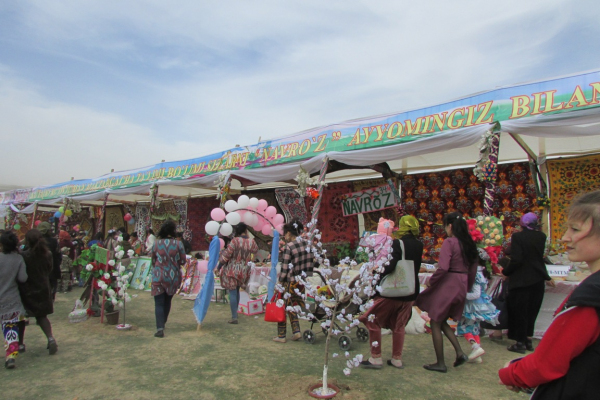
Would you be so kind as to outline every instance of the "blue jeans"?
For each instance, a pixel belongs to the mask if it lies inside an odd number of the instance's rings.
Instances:
[[[155,313],[157,330],[161,330],[164,329],[166,323],[170,312],[172,299],[173,297],[165,293],[159,294],[161,295],[154,296],[155,304]]]
[[[233,319],[237,319],[238,317],[238,308],[240,296],[239,295],[239,291],[240,287],[238,287],[234,290],[229,290],[229,301],[231,310],[232,318]]]

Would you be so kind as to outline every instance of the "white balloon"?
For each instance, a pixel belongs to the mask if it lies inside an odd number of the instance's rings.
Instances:
[[[249,198],[247,195],[240,195],[237,201],[239,208],[247,208],[250,199]]]
[[[213,236],[217,234],[219,230],[220,224],[216,221],[208,221],[205,226],[205,230],[207,234]]]
[[[232,212],[237,210],[238,208],[238,203],[234,200],[229,200],[225,203],[224,207],[227,212]]]
[[[219,232],[224,236],[228,236],[232,233],[233,229],[231,225],[228,223],[226,222],[222,224],[220,229]]]
[[[252,220],[250,226],[254,227],[255,226],[258,224],[259,219],[257,215],[256,214],[252,214]]]
[[[249,206],[255,209],[258,207],[259,201],[257,198],[253,197],[254,198],[250,198],[249,202]]]
[[[229,224],[233,225],[237,225],[241,220],[241,215],[236,212],[231,212],[227,214],[226,219]]]
[[[253,216],[254,214],[250,212],[246,212],[243,217],[243,221],[246,225],[251,226],[253,226],[252,221],[253,223]]]

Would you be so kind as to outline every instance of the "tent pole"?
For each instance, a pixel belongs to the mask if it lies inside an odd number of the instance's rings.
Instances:
[[[37,212],[38,206],[38,202],[36,201],[35,203],[33,212],[32,217],[30,229],[34,229],[35,225],[35,220]]]
[[[329,162],[328,156],[325,156],[322,161],[319,178],[317,183],[319,196],[317,198],[311,214],[311,224],[309,232],[309,243],[312,243],[312,239],[316,228],[316,222],[320,209],[320,207],[324,190],[324,180],[326,175],[327,169]]]
[[[103,203],[101,208],[101,212],[98,218],[97,224],[96,231],[102,233],[103,231],[104,222],[105,218],[105,210],[107,202],[109,196],[108,192],[105,192]]]

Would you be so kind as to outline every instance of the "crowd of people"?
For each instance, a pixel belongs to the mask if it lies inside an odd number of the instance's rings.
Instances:
[[[533,398],[592,398],[600,387],[600,381],[593,379],[600,363],[600,201],[600,190],[582,195],[573,202],[568,215],[568,227],[562,239],[571,262],[587,262],[591,273],[564,302],[554,320],[535,351],[532,344],[533,329],[544,295],[544,285],[555,285],[546,269],[544,259],[545,234],[541,233],[538,216],[528,213],[521,217],[522,230],[512,235],[511,248],[501,273],[507,289],[508,337],[515,341],[506,350],[528,355],[512,361],[499,371],[500,382],[512,391],[535,391]],[[414,288],[409,295],[383,297],[375,292],[372,305],[359,319],[369,331],[371,345],[369,358],[360,364],[364,369],[379,369],[383,367],[381,340],[382,328],[392,332],[392,356],[387,365],[401,369],[406,327],[414,305],[429,315],[435,362],[423,365],[426,370],[443,373],[448,371],[444,356],[444,335],[455,350],[454,368],[469,362],[479,363],[485,352],[481,345],[482,322],[493,325],[498,323],[499,314],[486,291],[490,277],[485,265],[489,260],[486,253],[478,250],[462,214],[454,212],[444,216],[443,223],[447,236],[442,245],[436,270],[429,280],[426,289],[421,292],[418,276],[424,247],[419,238],[419,221],[407,214],[398,221],[399,238],[392,241],[389,261],[378,275],[380,280],[392,273],[400,260],[413,260],[415,272]],[[71,264],[83,245],[62,229],[55,238],[52,234],[50,223],[44,222],[26,233],[22,249],[16,235],[10,231],[2,232],[0,238],[0,314],[6,349],[5,368],[14,369],[17,353],[25,351],[24,337],[27,318],[34,318],[47,338],[49,355],[59,350],[48,316],[53,313],[53,302],[58,291],[67,291],[78,276]],[[148,228],[145,243],[141,242],[138,235],[116,230],[109,231],[107,237],[95,236],[87,246],[98,245],[113,251],[118,246],[152,257],[152,295],[155,301],[156,337],[163,338],[173,297],[182,282],[181,269],[191,248],[176,231],[175,222],[167,221],[156,235]],[[304,307],[304,288],[294,277],[313,270],[314,261],[299,221],[293,221],[283,226],[283,237],[286,243],[280,254],[281,268],[277,280],[283,289],[286,309],[294,341],[302,338],[298,316],[293,310],[297,306]],[[259,249],[244,223],[235,226],[235,236],[220,254],[217,270],[223,287],[229,291],[231,310],[230,324],[238,324],[239,289],[247,286],[250,275],[249,261]],[[287,322],[277,323],[277,334],[272,340],[284,344],[287,339]],[[471,348],[467,355],[461,346],[458,336],[463,336]],[[450,318],[458,323],[456,331],[447,323]]]

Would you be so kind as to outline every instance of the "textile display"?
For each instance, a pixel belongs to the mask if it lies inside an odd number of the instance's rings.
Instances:
[[[189,229],[193,234],[191,240],[192,248],[195,250],[209,250],[209,238],[206,234],[205,229],[205,225],[210,219],[210,213],[212,209],[219,206],[219,201],[213,196],[209,197],[199,198],[190,198],[188,202],[188,223]]]
[[[110,229],[123,227],[126,223],[123,218],[124,215],[122,206],[107,206],[105,209],[105,214],[104,231],[105,235]]]
[[[189,229],[187,212],[188,206],[188,199],[173,199],[173,205],[176,211],[180,217],[179,222],[177,226],[177,232],[182,232],[185,240],[191,241],[192,237],[192,233],[190,229]]]
[[[352,183],[346,182],[328,184],[324,191],[318,219],[317,227],[322,233],[321,241],[324,243],[339,242],[345,242],[350,243],[354,248],[359,235],[358,218],[356,216],[344,217],[342,214],[342,203],[341,196],[354,190]]]
[[[139,239],[144,243],[146,239],[146,230],[148,229],[149,213],[149,206],[145,205],[137,205],[135,211],[135,230],[138,234]]]
[[[287,222],[297,219],[305,225],[308,221],[310,217],[307,211],[304,198],[292,188],[282,188],[275,190],[276,199],[284,214]]]
[[[566,228],[566,220],[568,208],[573,198],[582,193],[592,191],[600,188],[600,155],[592,155],[582,157],[554,160],[547,161],[550,183],[550,210],[552,218],[552,224],[550,228],[550,236],[554,247],[560,246],[559,241],[563,234]]]

